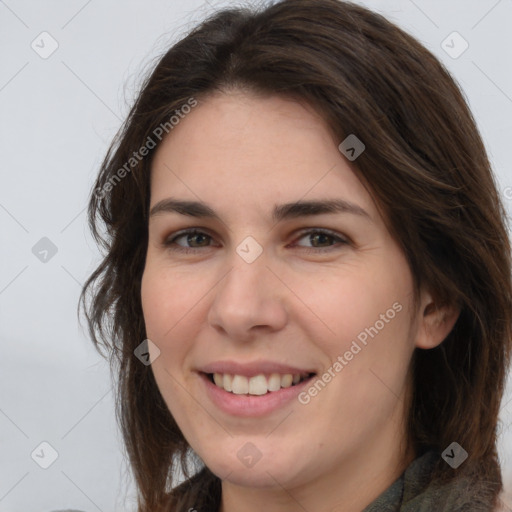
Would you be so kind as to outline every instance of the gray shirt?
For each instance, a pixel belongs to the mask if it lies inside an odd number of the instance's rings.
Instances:
[[[466,478],[460,478],[442,486],[429,486],[430,474],[440,455],[430,451],[413,461],[398,479],[382,494],[361,512],[492,512],[493,508],[489,503],[491,493],[485,482],[476,482]]]

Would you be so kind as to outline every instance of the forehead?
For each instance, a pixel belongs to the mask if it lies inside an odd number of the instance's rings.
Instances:
[[[372,199],[355,174],[350,164],[338,150],[338,144],[324,121],[311,107],[280,96],[262,97],[236,92],[232,93],[217,93],[206,98],[185,117],[160,144],[152,164],[151,206],[171,195],[197,200],[201,199],[213,204],[235,205],[262,211],[269,209],[269,203],[281,203],[295,200],[322,197],[349,199],[368,210],[375,211]]]

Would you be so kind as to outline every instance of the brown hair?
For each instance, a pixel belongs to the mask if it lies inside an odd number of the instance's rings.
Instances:
[[[134,357],[134,350],[146,337],[140,294],[147,246],[150,169],[153,152],[136,162],[119,180],[119,171],[162,123],[191,98],[203,99],[208,93],[236,88],[268,95],[284,95],[309,104],[321,113],[340,142],[353,132],[367,147],[354,164],[360,179],[369,186],[407,258],[417,286],[428,285],[438,304],[458,304],[461,312],[454,329],[437,349],[415,351],[411,365],[413,376],[412,403],[408,417],[409,439],[417,455],[431,449],[441,452],[455,440],[469,453],[469,458],[456,472],[440,458],[432,482],[448,482],[465,473],[489,482],[493,501],[502,487],[496,442],[498,417],[510,356],[512,303],[510,250],[503,208],[482,140],[461,91],[442,64],[421,44],[381,16],[354,4],[335,0],[285,0],[260,10],[230,9],[216,13],[167,51],[145,82],[132,110],[104,159],[89,205],[89,221],[94,237],[105,251],[104,259],[85,284],[80,300],[85,310],[89,330],[97,349],[106,348],[118,377],[116,410],[139,494],[139,511],[172,510],[217,510],[220,502],[220,481],[193,454],[163,400],[150,369]],[[175,485],[175,471],[180,467],[189,481],[175,492],[168,494]]]

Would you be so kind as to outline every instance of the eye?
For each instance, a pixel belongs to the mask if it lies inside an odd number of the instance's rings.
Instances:
[[[187,253],[196,253],[202,249],[211,247],[209,242],[214,238],[203,231],[193,228],[180,231],[164,241],[163,246],[172,251]],[[342,246],[350,244],[349,240],[340,236],[333,232],[323,229],[311,229],[301,232],[298,240],[308,237],[313,246],[309,247],[298,244],[294,245],[309,253],[318,253],[331,251],[336,248],[335,245]],[[186,244],[191,244],[192,246],[185,246],[177,242],[183,238]],[[320,247],[314,245],[320,243]]]
[[[310,243],[323,245],[327,243],[329,245],[322,247],[317,247],[313,246],[312,248],[299,245],[297,246],[304,248],[308,252],[324,252],[331,251],[336,248],[331,244],[329,244],[329,239],[332,241],[338,242],[338,245],[348,245],[350,242],[346,239],[340,236],[335,233],[328,230],[322,229],[309,229],[309,230],[302,232],[300,237],[298,240],[309,237]]]
[[[180,252],[189,253],[195,252],[199,249],[210,246],[205,245],[205,241],[211,240],[213,238],[205,232],[195,229],[188,229],[182,231],[178,233],[173,237],[166,240],[163,245],[171,250]],[[198,241],[198,247],[187,247],[177,243],[177,240],[183,239],[184,238],[186,243],[192,242],[193,246],[195,244],[194,240]]]

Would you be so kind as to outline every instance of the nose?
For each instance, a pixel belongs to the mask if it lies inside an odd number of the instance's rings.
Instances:
[[[238,341],[248,341],[266,332],[270,333],[282,329],[286,324],[288,319],[286,286],[276,277],[276,271],[269,268],[267,260],[262,255],[252,263],[247,263],[240,258],[234,261],[232,267],[214,289],[214,297],[208,315],[209,325],[231,340]]]

